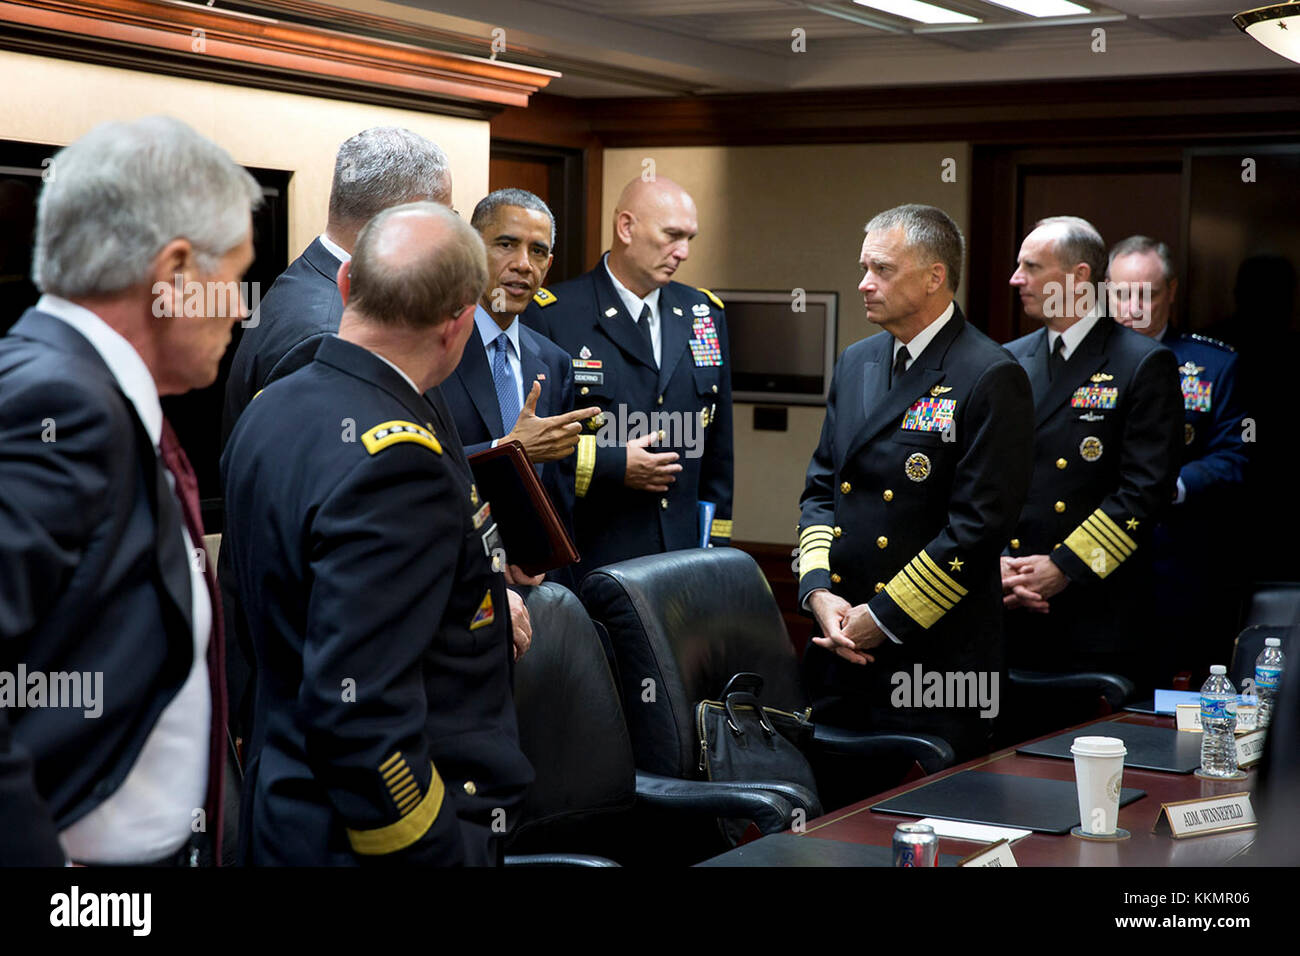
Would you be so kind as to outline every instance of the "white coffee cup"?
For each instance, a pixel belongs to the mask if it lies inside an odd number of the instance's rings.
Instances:
[[[1123,761],[1127,751],[1123,740],[1099,735],[1074,738],[1071,749],[1074,760],[1082,833],[1107,837],[1116,833],[1118,822],[1119,799],[1122,781]]]

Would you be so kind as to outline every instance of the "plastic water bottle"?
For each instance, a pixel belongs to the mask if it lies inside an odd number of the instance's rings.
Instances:
[[[1284,658],[1280,638],[1266,638],[1264,649],[1257,658],[1255,665],[1255,682],[1259,703],[1257,726],[1261,730],[1269,725],[1274,701],[1280,685],[1284,664]]]
[[[1210,676],[1201,689],[1200,712],[1202,731],[1201,773],[1210,776],[1232,777],[1238,772],[1235,743],[1236,711],[1237,698],[1235,688],[1227,677],[1225,665],[1213,665],[1210,669]]]

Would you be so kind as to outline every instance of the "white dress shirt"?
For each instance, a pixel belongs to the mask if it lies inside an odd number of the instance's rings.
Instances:
[[[1099,319],[1099,314],[1094,308],[1063,332],[1048,330],[1048,355],[1050,356],[1058,338],[1064,338],[1064,344],[1062,356],[1063,360],[1068,361],[1081,342],[1091,331]]]
[[[350,262],[352,255],[330,239],[324,233],[317,237],[327,251],[342,263]]]
[[[90,863],[130,863],[154,861],[179,850],[190,837],[196,809],[204,807],[207,787],[212,699],[206,657],[214,616],[202,565],[188,560],[191,584],[193,659],[189,674],[177,694],[162,711],[121,786],[93,810],[60,833],[60,843],[71,860]],[[137,413],[157,452],[161,437],[163,416],[156,385],[147,367],[130,343],[92,312],[67,300],[46,294],[35,307],[69,324],[87,339],[101,357]],[[186,557],[195,553],[195,547],[182,518],[181,529]],[[169,486],[175,492],[173,475],[163,466]]]
[[[478,334],[485,352],[490,373],[494,366],[496,351],[496,339],[502,334],[502,330],[493,318],[480,304],[475,308],[475,321]],[[521,370],[519,321],[517,315],[505,331],[512,347],[507,350],[507,362],[514,380],[521,411],[524,401]],[[505,433],[509,433],[516,422],[503,422]],[[502,435],[492,440],[491,447],[496,447]]]
[[[932,322],[905,344],[896,338],[893,344],[892,360],[896,362],[899,351],[904,349],[908,350],[909,355],[905,365],[905,370],[909,368],[913,362],[921,356],[928,345],[937,335],[953,316],[955,312],[955,303],[950,303],[937,319]]]
[[[604,267],[612,282],[616,292],[635,323],[639,322],[644,307],[648,305],[650,309],[649,320],[649,328],[655,362],[659,366],[661,359],[661,327],[658,304],[659,305],[660,288],[656,287],[643,299],[625,287],[608,267],[608,254],[602,259]]]

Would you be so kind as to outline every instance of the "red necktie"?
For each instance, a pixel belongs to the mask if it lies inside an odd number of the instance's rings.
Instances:
[[[223,784],[225,764],[226,704],[224,639],[221,602],[217,591],[214,570],[205,553],[204,572],[212,609],[212,627],[207,654],[207,661],[211,694],[211,722],[209,748],[209,769],[206,802],[214,865],[220,865],[222,828]],[[174,478],[176,492],[191,541],[196,548],[205,548],[197,479],[170,423],[163,418],[160,448],[163,463]]]

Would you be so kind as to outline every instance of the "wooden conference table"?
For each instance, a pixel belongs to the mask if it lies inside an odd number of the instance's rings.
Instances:
[[[1248,769],[1245,781],[1209,781],[1187,774],[1124,768],[1123,787],[1143,790],[1147,795],[1120,809],[1118,825],[1132,833],[1131,838],[1116,842],[1097,842],[1066,835],[1032,833],[1011,845],[1017,863],[1023,866],[1213,866],[1223,864],[1245,851],[1257,837],[1257,828],[1173,840],[1169,834],[1151,832],[1163,803],[1253,790],[1256,772]],[[1013,746],[908,783],[810,821],[800,837],[877,847],[890,847],[896,825],[918,818],[870,811],[873,805],[964,770],[1074,782],[1073,760],[1017,754]],[[986,844],[940,837],[940,855],[963,858],[981,849]],[[1120,712],[1107,719],[1173,729],[1173,717]],[[715,860],[719,863],[746,865],[742,846]],[[752,848],[766,840],[789,844],[792,834],[786,832],[747,845]],[[782,865],[768,853],[762,863]],[[1060,730],[1036,739],[1058,736]]]

